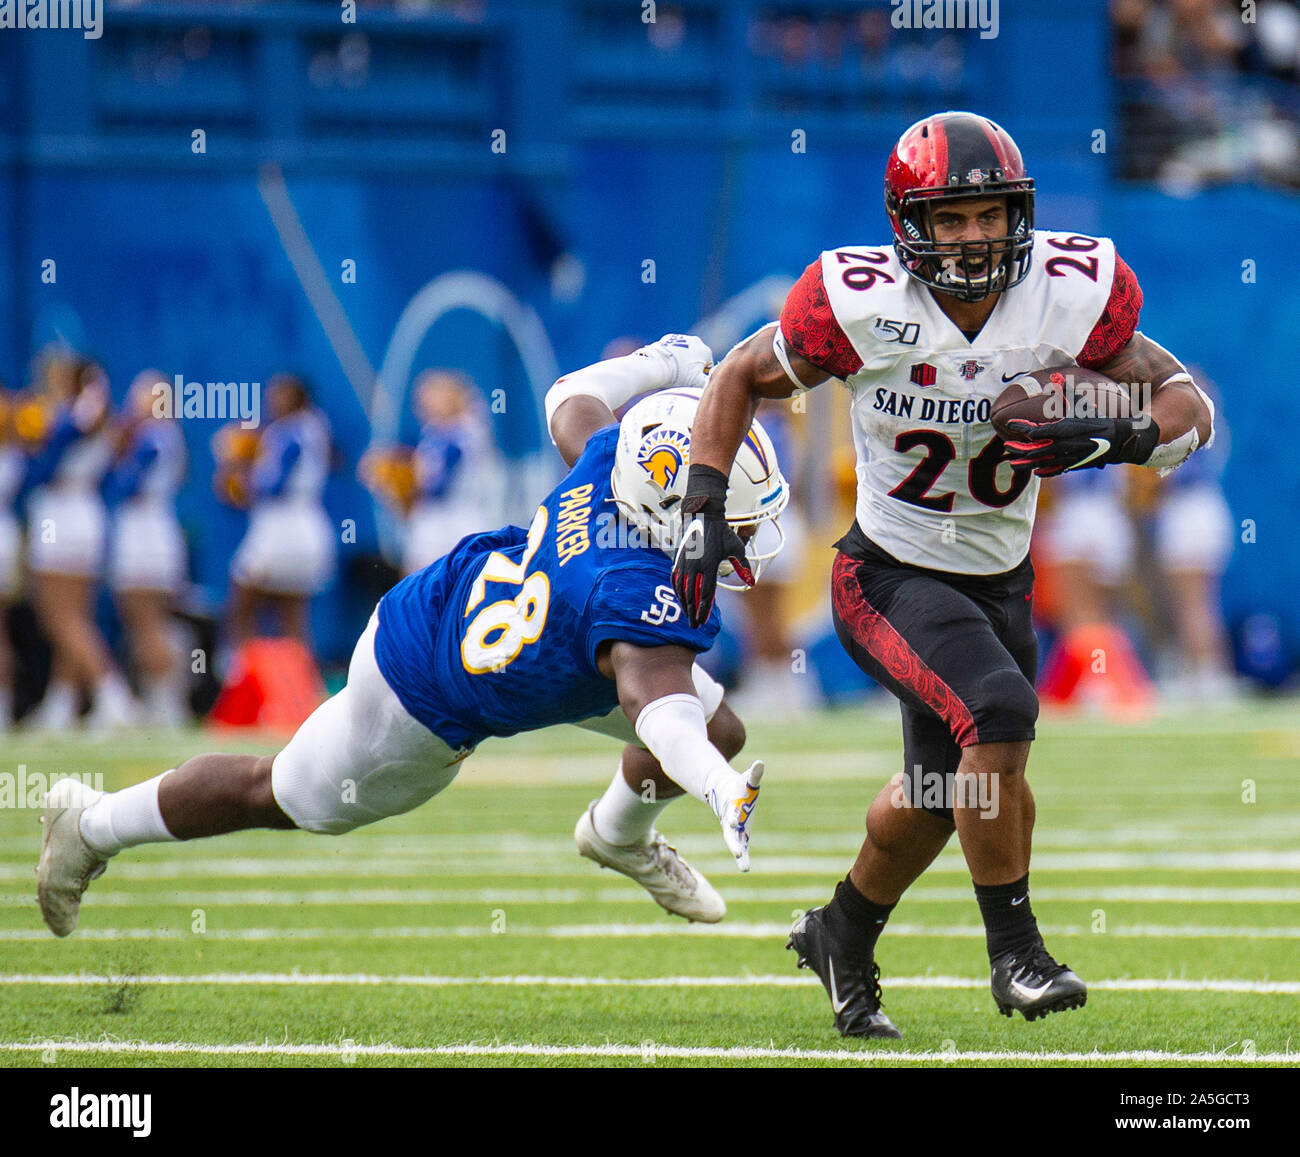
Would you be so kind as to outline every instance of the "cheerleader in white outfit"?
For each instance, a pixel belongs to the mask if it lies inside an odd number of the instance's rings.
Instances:
[[[458,373],[430,369],[416,383],[415,408],[423,429],[413,459],[415,499],[408,521],[402,569],[407,575],[421,569],[447,554],[461,538],[499,520],[500,504],[497,481],[501,469],[484,407],[472,383]]]
[[[92,362],[58,356],[45,361],[43,390],[52,414],[49,434],[29,464],[28,481],[36,486],[28,500],[28,564],[37,619],[53,650],[51,679],[34,719],[38,728],[64,731],[76,724],[79,692],[88,691],[94,705],[86,725],[96,730],[133,724],[137,709],[125,679],[115,665],[94,617],[94,595],[102,571],[106,532],[106,512],[99,488],[110,463],[111,447],[107,429],[109,398],[108,382],[102,368]]]
[[[1122,603],[1121,590],[1135,560],[1136,538],[1126,498],[1127,470],[1091,470],[1070,471],[1053,480],[1053,504],[1047,517],[1040,519],[1038,531],[1045,554],[1058,569],[1062,591],[1061,610],[1062,625],[1067,630],[1090,624],[1115,621]]]
[[[157,371],[145,371],[134,380],[128,394],[125,419],[116,430],[116,457],[104,491],[112,507],[109,582],[127,634],[142,693],[146,722],[159,727],[178,727],[187,719],[180,656],[173,639],[172,606],[186,575],[185,543],[175,511],[176,494],[185,478],[186,458],[184,438],[175,420],[153,417],[154,387],[169,380]]]
[[[308,643],[307,602],[330,582],[336,567],[335,531],[321,502],[330,462],[330,432],[325,418],[312,404],[304,381],[286,373],[271,379],[267,389],[267,406],[272,419],[259,440],[247,484],[251,510],[248,530],[232,561],[233,599],[232,628],[237,644],[257,634],[257,612],[263,605],[277,611],[281,633]]]

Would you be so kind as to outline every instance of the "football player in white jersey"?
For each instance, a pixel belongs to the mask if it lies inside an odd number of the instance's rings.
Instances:
[[[673,585],[693,622],[710,609],[720,564],[749,581],[742,550],[722,518],[726,473],[758,403],[839,378],[849,390],[859,478],[855,524],[840,542],[831,585],[837,633],[857,664],[901,699],[905,769],[884,788],[869,809],[862,851],[832,900],[796,923],[788,945],[820,976],[831,998],[836,1027],[847,1036],[901,1036],[882,1011],[875,943],[897,900],[957,831],[986,928],[994,999],[1004,1015],[1019,1009],[1026,1019],[1084,1004],[1084,982],[1046,952],[1028,901],[1028,873],[1035,808],[1024,774],[1037,715],[1036,642],[1030,619],[1033,577],[1028,548],[1040,477],[1124,461],[1169,470],[1212,439],[1213,407],[1176,358],[1136,329],[1143,294],[1110,239],[1033,229],[1034,189],[1014,140],[988,118],[950,111],[920,120],[903,134],[887,163],[884,191],[893,244],[848,246],[823,252],[791,289],[779,320],[738,346],[713,373],[697,415],[684,517],[693,516],[677,556]],[[1018,428],[1024,440],[1004,445],[990,422],[991,403],[1018,374],[1073,363],[1141,387],[1139,418],[1081,418]]]

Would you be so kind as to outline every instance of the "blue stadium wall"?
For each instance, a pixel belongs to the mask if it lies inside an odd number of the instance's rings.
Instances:
[[[147,132],[123,133],[93,114],[117,93],[112,69],[113,9],[103,49],[62,37],[0,38],[0,222],[0,376],[16,384],[41,340],[62,331],[105,362],[119,393],[138,369],[155,365],[193,380],[263,380],[279,369],[298,369],[315,382],[341,456],[325,498],[335,520],[356,519],[357,544],[344,547],[343,561],[376,548],[370,501],[354,481],[355,464],[369,437],[367,422],[287,258],[257,187],[257,162],[279,159],[297,213],[371,363],[379,365],[401,311],[420,287],[446,270],[473,269],[494,276],[539,313],[562,367],[592,361],[615,335],[654,335],[681,328],[768,273],[796,274],[826,246],[886,240],[880,194],[883,159],[901,127],[927,108],[970,105],[999,118],[1015,134],[1040,185],[1039,225],[1111,234],[1146,289],[1143,330],[1207,370],[1222,392],[1233,435],[1227,490],[1237,519],[1254,519],[1256,543],[1238,545],[1223,595],[1230,619],[1266,609],[1283,621],[1292,650],[1300,653],[1300,623],[1290,593],[1300,585],[1300,538],[1291,531],[1300,477],[1285,431],[1300,428],[1294,349],[1300,325],[1300,281],[1286,276],[1288,251],[1300,237],[1300,202],[1277,193],[1233,187],[1178,201],[1109,180],[1110,156],[1092,151],[1097,127],[1115,139],[1101,0],[1063,8],[1003,0],[1000,37],[971,48],[956,78],[903,86],[864,114],[790,97],[792,112],[764,106],[762,91],[732,91],[747,63],[739,0],[686,3],[718,43],[646,63],[608,40],[610,4],[492,5],[478,36],[485,90],[438,147],[329,139],[313,151],[276,125],[211,122],[206,157],[191,157],[184,98]],[[526,455],[545,440],[517,353],[498,328],[465,310],[445,316],[424,340],[418,364],[457,364],[510,399],[497,431],[509,455]],[[194,545],[195,577],[216,607],[224,596],[226,563],[243,529],[243,517],[211,500],[209,442],[217,422],[186,425],[193,466],[181,510]],[[369,609],[354,584],[340,584],[316,601],[315,629],[325,655],[342,659]],[[263,63],[296,35],[333,36],[337,30],[284,5],[259,15],[281,30],[264,45],[262,26],[240,24],[231,35]],[[564,250],[585,263],[585,284],[572,301],[552,296],[549,265]],[[148,5],[121,17],[131,36],[148,36],[152,10]],[[619,100],[620,80],[640,69],[651,94]],[[416,22],[431,44],[464,32],[437,21]],[[488,133],[499,122],[511,142],[503,158],[489,152]],[[680,68],[677,103],[650,98]],[[57,283],[41,284],[40,261],[57,261]],[[219,69],[199,92],[207,100],[222,91]],[[416,24],[380,28],[397,45]],[[791,132],[806,129],[807,153],[792,153]],[[343,260],[356,261],[356,285],[340,281]],[[1256,282],[1242,283],[1243,260],[1257,261]],[[412,88],[409,80],[385,97],[401,104]],[[642,281],[644,260],[656,261],[654,284]],[[1060,79],[1066,45],[1074,79]],[[585,52],[571,50],[577,34],[592,39]],[[822,95],[815,74],[804,89]]]

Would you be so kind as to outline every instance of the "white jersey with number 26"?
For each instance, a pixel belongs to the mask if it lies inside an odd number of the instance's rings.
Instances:
[[[907,274],[892,247],[848,247],[827,251],[805,271],[788,296],[780,320],[785,346],[844,382],[850,393],[858,479],[856,517],[865,535],[900,561],[939,571],[987,575],[1013,570],[1028,552],[1040,479],[1027,470],[1012,470],[990,420],[991,403],[1020,373],[1064,365],[1097,366],[1111,359],[1135,333],[1141,302],[1141,288],[1110,240],[1069,233],[1037,231],[1030,273],[1021,284],[1003,293],[980,333],[970,341],[940,309],[930,290]]]

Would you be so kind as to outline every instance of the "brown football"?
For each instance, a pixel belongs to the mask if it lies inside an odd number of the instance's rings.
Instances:
[[[1005,425],[1011,419],[1025,419],[1035,422],[1051,422],[1070,417],[1131,417],[1130,396],[1126,388],[1098,372],[1073,366],[1060,366],[1029,372],[1017,377],[997,398],[992,405],[990,420],[1003,439],[1014,440],[1020,436]]]

